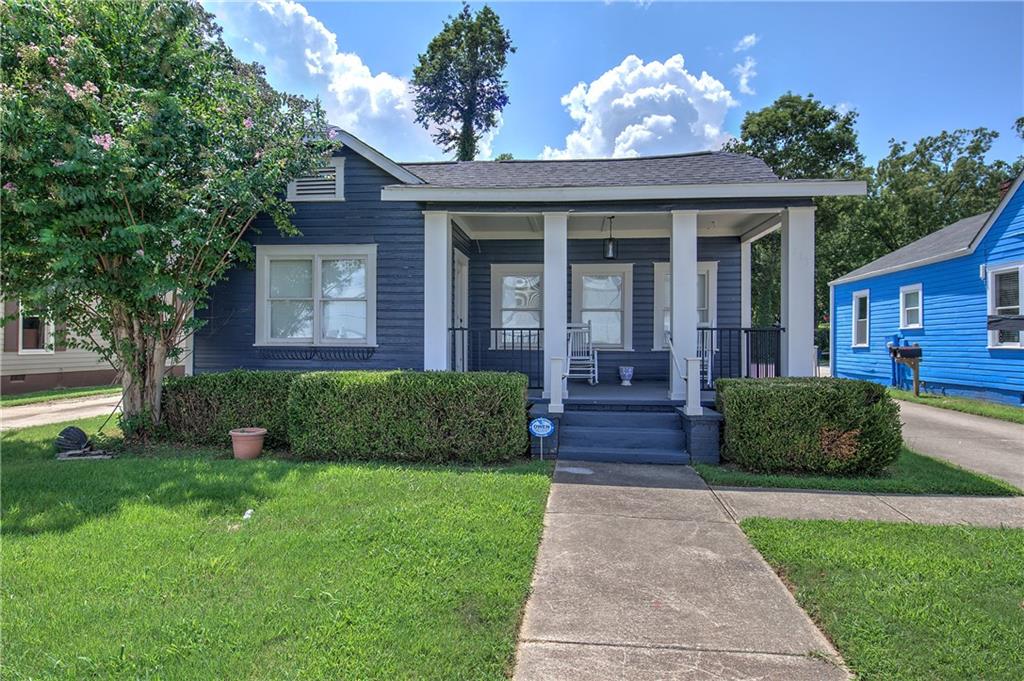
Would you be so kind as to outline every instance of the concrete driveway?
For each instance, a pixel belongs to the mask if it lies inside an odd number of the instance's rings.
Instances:
[[[848,675],[835,651],[693,469],[688,467],[572,462],[557,466],[545,517],[545,529],[521,630],[515,680],[580,679],[652,681],[656,679],[786,679],[790,681],[846,679]]]
[[[4,430],[69,421],[110,414],[119,403],[121,395],[116,394],[56,400],[47,402],[4,408],[0,408],[0,430]]]
[[[900,401],[904,440],[910,448],[922,454],[947,460],[959,466],[998,478],[1024,489],[1024,426],[1004,421],[904,401]]]

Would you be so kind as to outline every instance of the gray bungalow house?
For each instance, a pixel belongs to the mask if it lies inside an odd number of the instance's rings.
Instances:
[[[814,196],[864,195],[863,182],[780,180],[760,159],[721,151],[602,160],[396,163],[353,136],[339,130],[341,147],[315,176],[298,179],[288,188],[300,237],[282,237],[265,218],[251,237],[256,253],[255,268],[237,268],[213,290],[204,328],[196,334],[192,368],[197,373],[237,368],[314,369],[515,370],[528,374],[535,399],[557,414],[573,404],[666,406],[699,416],[702,390],[711,390],[717,377],[752,375],[810,375],[813,371]],[[782,230],[782,322],[780,328],[750,328],[750,243],[775,230]],[[568,330],[586,323],[598,363],[596,382],[566,380]],[[618,386],[618,367],[633,366],[633,386]]]

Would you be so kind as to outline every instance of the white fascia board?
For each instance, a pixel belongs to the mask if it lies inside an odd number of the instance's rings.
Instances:
[[[866,183],[862,181],[780,181],[776,182],[691,185],[663,185],[591,187],[493,188],[451,188],[426,185],[390,185],[382,188],[381,197],[383,201],[488,202],[577,202],[582,201],[756,198],[802,198],[818,196],[866,196]]]
[[[423,180],[383,154],[344,130],[336,129],[336,139],[389,174],[405,183],[416,185],[426,184]]]
[[[916,261],[888,267],[855,276],[851,276],[841,277],[828,283],[830,286],[845,284],[875,277],[896,272],[913,269],[923,266],[957,258],[970,254],[972,249],[965,247],[951,252],[926,258]]]

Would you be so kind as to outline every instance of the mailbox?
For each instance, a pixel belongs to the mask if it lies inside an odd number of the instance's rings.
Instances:
[[[922,349],[919,345],[915,344],[911,346],[891,346],[890,351],[894,359],[920,359],[922,356]]]

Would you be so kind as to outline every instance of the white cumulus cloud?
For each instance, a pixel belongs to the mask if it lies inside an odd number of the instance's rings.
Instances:
[[[560,99],[577,127],[566,136],[564,148],[545,147],[541,156],[547,159],[617,157],[684,152],[718,148],[730,137],[723,129],[727,110],[738,103],[723,83],[704,71],[698,77],[686,70],[683,55],[677,54],[662,62],[656,61],[645,62],[635,55],[627,56],[621,63],[589,83],[581,82]]]
[[[741,38],[733,49],[734,52],[739,52],[747,50],[755,46],[759,42],[760,38],[756,33],[752,33],[746,35]]]
[[[406,78],[383,71],[373,71],[358,54],[341,50],[338,35],[329,29],[302,4],[293,0],[260,0],[246,3],[212,2],[206,4],[225,29],[225,38],[231,46],[243,53],[249,48],[257,54],[251,56],[266,65],[270,82],[280,89],[320,97],[327,112],[329,121],[352,133],[396,160],[426,160],[444,157],[444,152],[433,143],[427,130],[415,123],[411,92]],[[488,149],[497,131],[492,131],[485,141]]]
[[[732,70],[733,75],[738,76],[738,89],[743,94],[750,95],[754,95],[755,91],[749,83],[757,74],[756,67],[757,63],[754,58],[747,56],[742,64],[737,64]]]

